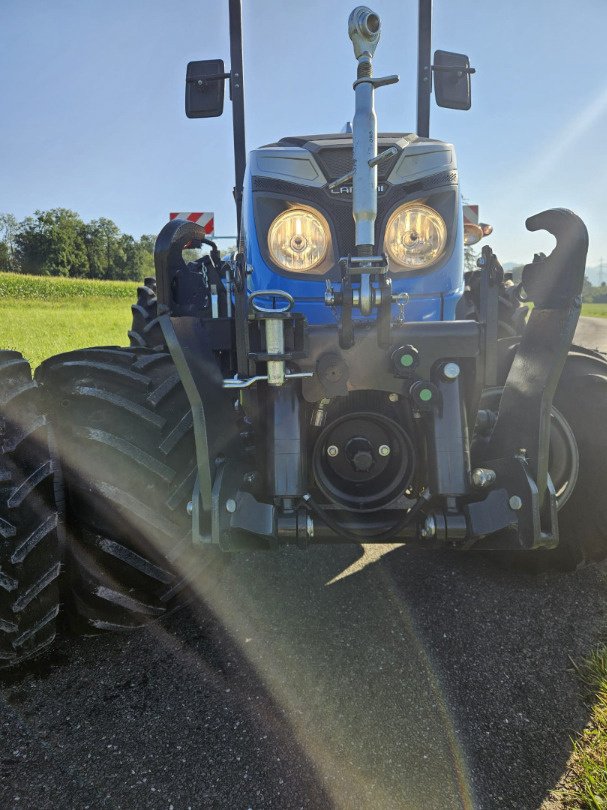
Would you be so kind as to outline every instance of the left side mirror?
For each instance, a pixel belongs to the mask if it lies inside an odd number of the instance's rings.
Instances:
[[[187,66],[185,104],[187,118],[194,118],[218,117],[223,113],[225,79],[230,77],[225,72],[223,60],[218,59],[189,62]]]
[[[466,55],[438,50],[434,53],[434,63],[433,67],[435,98],[438,106],[452,109],[467,110],[471,109],[471,84],[470,77],[475,71],[470,65],[469,59]]]

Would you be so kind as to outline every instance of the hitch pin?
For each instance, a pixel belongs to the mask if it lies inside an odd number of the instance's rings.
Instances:
[[[397,304],[399,308],[399,313],[397,317],[397,323],[402,324],[406,323],[405,312],[405,308],[410,299],[409,295],[405,292],[392,296],[393,302]]]

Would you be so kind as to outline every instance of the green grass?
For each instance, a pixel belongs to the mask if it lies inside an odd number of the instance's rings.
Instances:
[[[587,695],[587,700],[591,710],[590,720],[583,731],[573,742],[573,750],[569,765],[569,770],[554,796],[562,802],[562,806],[571,810],[606,810],[607,806],[607,645],[601,645],[585,663],[576,667]]]
[[[30,362],[33,368],[49,356],[74,349],[97,345],[128,345],[127,331],[131,323],[130,304],[135,300],[137,284],[132,282],[112,282],[29,276],[0,273],[0,348],[20,351]]]
[[[595,303],[582,304],[582,316],[596,317],[607,318],[607,304]]]
[[[136,295],[137,282],[105,281],[44,276],[31,276],[13,273],[0,273],[0,302],[4,299],[50,300],[57,301],[98,297],[116,299],[131,299]]]

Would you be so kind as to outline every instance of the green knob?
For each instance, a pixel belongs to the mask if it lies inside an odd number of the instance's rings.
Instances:
[[[419,397],[422,402],[427,402],[431,400],[433,395],[431,390],[427,388],[422,388],[419,393]]]
[[[402,366],[406,367],[410,367],[414,364],[414,359],[412,355],[410,354],[403,354],[400,359],[400,362]]]

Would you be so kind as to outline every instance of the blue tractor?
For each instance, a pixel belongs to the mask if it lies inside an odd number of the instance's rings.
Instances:
[[[546,229],[556,237],[555,250],[525,266],[521,285],[509,284],[493,251],[484,246],[477,271],[464,274],[464,228],[454,147],[428,137],[431,91],[442,107],[469,109],[472,68],[466,56],[438,50],[431,58],[431,0],[419,0],[419,53],[417,133],[377,133],[374,92],[399,78],[374,76],[373,59],[382,32],[379,15],[361,5],[347,22],[356,65],[353,127],[342,133],[286,137],[246,154],[240,0],[229,0],[231,69],[218,60],[191,62],[187,68],[186,111],[191,119],[221,115],[226,80],[233,107],[238,249],[225,258],[197,224],[171,220],[158,235],[155,253],[156,277],[140,290],[130,348],[100,347],[50,358],[37,373],[58,440],[67,493],[70,592],[75,609],[88,629],[132,627],[163,614],[186,589],[212,583],[230,552],[291,544],[404,542],[429,547],[491,552],[500,561],[569,569],[607,555],[607,513],[602,492],[607,476],[607,436],[599,414],[607,402],[607,364],[601,355],[571,345],[580,311],[588,237],[584,223],[572,212],[557,208],[528,218],[528,230]],[[183,250],[205,243],[211,251],[186,265]]]

